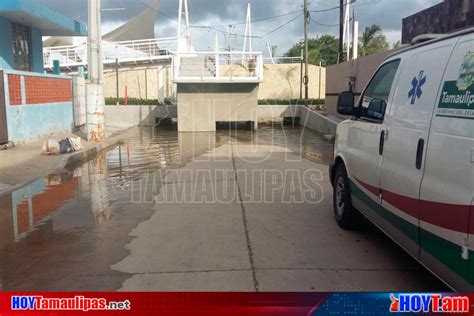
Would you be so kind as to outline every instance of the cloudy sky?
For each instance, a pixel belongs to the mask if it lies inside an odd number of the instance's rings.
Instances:
[[[303,0],[188,0],[190,4],[190,24],[201,27],[192,29],[193,44],[200,50],[213,49],[215,34],[218,34],[219,44],[221,48],[225,43],[225,34],[229,24],[234,24],[233,33],[237,34],[234,40],[234,47],[238,49],[242,47],[247,3],[252,3],[252,20],[259,20],[279,16],[281,17],[253,23],[254,50],[265,50],[266,43],[277,46],[277,55],[282,55],[293,44],[303,38],[303,20],[301,15]],[[390,43],[394,43],[400,39],[401,22],[402,18],[434,5],[443,0],[357,0],[352,7],[356,12],[362,30],[373,23],[381,25]],[[154,0],[102,0],[103,15],[104,33],[120,25],[149,6]],[[338,6],[340,0],[309,0],[312,20],[316,21],[310,23],[310,36],[314,37],[321,34],[338,34],[338,28],[339,10],[328,10]],[[177,24],[178,6],[178,0],[160,0],[161,8],[158,14],[155,29],[156,37],[162,37],[175,36]],[[86,22],[87,18],[87,0],[38,0],[41,2],[79,20]],[[322,12],[316,11],[327,10]]]

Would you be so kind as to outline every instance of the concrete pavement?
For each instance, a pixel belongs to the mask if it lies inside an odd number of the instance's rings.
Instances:
[[[178,133],[174,131],[135,128],[126,133],[123,144],[88,161],[73,171],[41,177],[25,187],[0,197],[0,289],[14,291],[111,291],[115,290],[230,291],[357,291],[361,290],[400,291],[446,291],[445,286],[372,226],[358,232],[343,232],[334,221],[331,201],[332,189],[328,180],[327,163],[331,158],[331,145],[318,134],[303,128],[262,128],[257,132]]]
[[[332,189],[328,179],[327,166],[296,156],[286,148],[271,144],[254,146],[246,143],[232,141],[202,156],[197,157],[178,172],[167,174],[154,205],[155,213],[131,232],[132,241],[125,247],[131,254],[112,266],[113,270],[131,274],[119,290],[126,291],[357,291],[390,291],[441,290],[445,287],[386,237],[368,224],[366,230],[355,232],[342,231],[335,223],[332,212]],[[223,170],[223,173],[208,173],[207,177],[192,176],[209,170]]]

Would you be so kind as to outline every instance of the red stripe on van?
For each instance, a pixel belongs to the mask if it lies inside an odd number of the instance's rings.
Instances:
[[[378,198],[380,194],[380,190],[379,188],[363,182],[356,178],[357,181],[368,191],[374,195]]]
[[[416,199],[385,190],[383,190],[384,201],[392,205],[399,210],[411,216],[433,225],[459,232],[466,233],[474,233],[474,224],[469,228],[468,220],[471,206],[469,205],[462,205],[443,203]],[[365,189],[378,196],[379,189],[356,179]]]
[[[420,201],[421,213],[421,220],[441,227],[465,233],[474,232],[474,227],[469,228],[469,219],[470,205],[461,205],[449,204],[422,200]]]
[[[414,198],[408,197],[395,193],[386,190],[382,190],[383,192],[383,200],[389,203],[398,209],[411,216],[419,219],[419,200]]]

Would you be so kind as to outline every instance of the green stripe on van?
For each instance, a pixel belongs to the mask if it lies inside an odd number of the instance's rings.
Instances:
[[[446,266],[471,283],[474,283],[474,279],[469,272],[469,266],[474,266],[474,259],[473,261],[474,252],[470,251],[469,254],[469,260],[462,259],[461,254],[461,246],[453,243],[434,234],[423,229],[420,229],[421,233],[421,244],[423,249],[436,258]]]
[[[356,196],[368,207],[386,220],[393,224],[394,226],[408,237],[417,244],[419,244],[418,227],[398,216],[386,209],[379,203],[375,201],[371,198],[365,193],[352,181],[350,181],[350,185],[351,193]]]
[[[461,246],[453,243],[439,236],[418,227],[391,212],[375,201],[358,187],[353,181],[350,181],[351,192],[369,208],[389,222],[396,228],[416,243],[421,245],[423,249],[441,262],[447,267],[472,284],[474,284],[474,270],[471,274],[469,271],[469,266],[474,267],[474,251],[469,251],[469,261],[462,259],[461,254]],[[420,236],[417,235],[420,231]]]

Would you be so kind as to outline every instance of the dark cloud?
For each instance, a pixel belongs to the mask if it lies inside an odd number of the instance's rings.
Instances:
[[[190,0],[190,19],[192,25],[201,26],[209,26],[213,29],[197,28],[192,29],[193,43],[199,49],[212,49],[215,42],[214,38],[217,33],[221,47],[225,42],[224,34],[227,30],[227,24],[244,23],[247,3],[252,3],[252,19],[256,20],[300,10],[301,12],[303,0]],[[401,20],[407,16],[440,2],[442,0],[357,0],[353,6],[360,22],[361,30],[372,24],[380,24],[392,43],[400,38]],[[102,0],[103,9],[124,8],[124,10],[107,11],[103,12],[104,31],[109,30],[137,14],[153,3],[155,0]],[[299,41],[303,34],[303,22],[301,17],[277,31],[258,39],[254,39],[254,48],[260,50],[266,50],[265,44],[277,45],[279,54],[283,53],[294,43]],[[161,7],[155,30],[157,37],[175,36],[178,5],[178,0],[161,0]],[[333,26],[339,22],[338,9],[324,12],[312,12],[312,18],[317,22],[310,25],[310,35],[315,36],[327,33],[337,35],[339,27]],[[36,0],[84,22],[87,22],[87,0]],[[253,24],[253,35],[258,36],[265,34],[284,24],[293,18],[297,17],[299,13]],[[310,9],[315,11],[333,8],[339,4],[339,0],[310,0]],[[239,24],[232,31],[238,35],[234,40],[234,47],[241,47],[243,40],[241,36],[244,32],[245,25]]]

